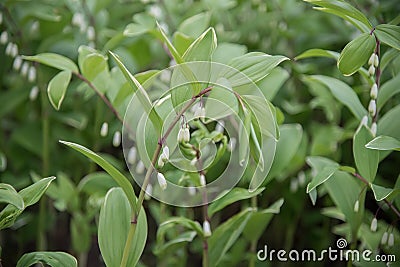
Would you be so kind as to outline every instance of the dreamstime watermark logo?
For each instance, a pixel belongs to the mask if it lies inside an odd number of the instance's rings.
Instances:
[[[127,106],[124,119],[123,136],[123,147],[125,159],[133,178],[139,186],[143,186],[146,172],[142,169],[149,169],[160,137],[167,136],[161,140],[163,147],[168,147],[167,155],[160,159],[169,162],[166,168],[156,163],[150,177],[151,190],[148,194],[160,201],[174,206],[187,207],[200,206],[213,201],[233,188],[243,176],[246,170],[246,176],[250,184],[249,190],[254,190],[260,186],[270,169],[275,153],[277,138],[273,112],[260,89],[243,73],[229,66],[214,62],[190,62],[172,66],[157,73],[146,80],[133,96]],[[248,121],[249,117],[255,129],[261,129],[263,134],[259,136],[258,152],[261,156],[254,168],[246,169],[250,160],[250,140],[243,137],[257,134],[249,132]],[[193,133],[200,127],[216,127],[204,136],[193,135],[197,147],[190,151],[192,142],[183,144],[179,140],[180,131],[188,129]],[[216,177],[207,177],[206,185],[192,181],[210,167],[217,163],[220,170]],[[263,108],[263,116],[245,116],[244,109],[253,107],[247,103]],[[140,162],[133,162],[128,157],[134,146]],[[230,153],[223,153],[230,159],[218,162],[223,145]],[[196,98],[198,93],[210,87],[209,93]],[[202,120],[197,117],[199,107],[202,113]],[[152,96],[151,101],[143,91]],[[260,101],[265,101],[266,106],[260,105]],[[177,119],[183,109],[184,113]],[[195,151],[200,157],[196,158]],[[159,171],[162,175],[156,176]],[[158,179],[162,179],[162,185]],[[186,109],[188,104],[192,105]]]
[[[384,262],[388,263],[397,261],[395,255],[390,255],[380,254],[375,255],[372,251],[367,249],[362,251],[351,249],[346,249],[347,245],[347,241],[343,238],[339,238],[336,243],[336,248],[329,247],[319,252],[312,249],[307,249],[299,251],[294,249],[289,251],[273,249],[269,250],[267,245],[262,249],[257,252],[257,259],[261,261],[278,261],[285,262],[289,261],[296,262],[314,262],[331,261],[358,262],[362,261],[369,262]]]

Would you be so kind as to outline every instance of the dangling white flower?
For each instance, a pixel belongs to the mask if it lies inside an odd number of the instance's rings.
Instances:
[[[376,136],[377,130],[377,123],[375,122],[373,122],[370,129],[372,134],[373,134],[374,138]]]
[[[10,52],[10,56],[14,58],[18,55],[18,45],[14,43],[10,43],[12,44]]]
[[[101,127],[100,131],[100,135],[103,137],[107,136],[108,132],[108,123],[106,122],[104,122]]]
[[[374,217],[371,223],[370,228],[372,232],[376,232],[377,228],[377,219]]]
[[[149,10],[149,14],[156,18],[156,19],[160,19],[162,15],[162,11],[160,7],[157,5],[152,5]]]
[[[84,23],[84,15],[82,13],[78,12],[76,14],[75,12],[72,18],[72,24],[79,27]]]
[[[206,184],[206,179],[204,175],[202,174],[200,174],[200,184],[201,186],[205,186]]]
[[[375,116],[376,114],[376,101],[372,99],[373,100],[370,100],[368,108],[368,110],[371,116]]]
[[[39,29],[39,25],[40,27],[39,21],[35,21],[31,26],[31,31],[33,32],[37,32]]]
[[[222,121],[218,121],[215,128],[215,131],[222,133],[224,132],[224,130],[225,122],[221,120]]]
[[[359,210],[359,200],[357,200],[354,205],[354,209],[353,207],[355,213],[357,213]]]
[[[151,184],[148,184],[145,190],[145,199],[148,200],[150,199],[153,191],[153,188]]]
[[[8,33],[7,31],[3,31],[0,36],[0,44],[6,44],[8,41]]]
[[[194,158],[190,161],[190,165],[195,166],[197,162],[197,158],[196,157]]]
[[[137,155],[137,151],[136,147],[132,146],[129,150],[128,152],[127,159],[128,163],[130,164],[134,164],[136,161]]]
[[[178,143],[180,143],[184,142],[184,129],[182,128],[181,127],[178,133],[177,139]]]
[[[201,105],[196,105],[196,108],[194,112],[194,118],[196,118],[204,120],[206,111],[205,112],[205,108],[200,104]]]
[[[95,38],[95,30],[93,26],[89,26],[87,29],[87,39],[91,41],[93,41]]]
[[[139,160],[136,166],[135,171],[137,174],[143,174],[145,169],[145,167],[144,163],[140,160]]]
[[[392,247],[394,244],[394,234],[392,233],[389,234],[388,242],[387,242],[389,247]]]
[[[29,95],[29,99],[32,101],[36,100],[37,96],[38,96],[39,90],[37,86],[33,86],[31,90]]]
[[[208,237],[212,235],[210,223],[207,221],[209,220],[205,220],[203,223],[203,232],[205,237]]]
[[[369,75],[372,76],[375,74],[375,69],[374,65],[371,65],[368,70]]]
[[[21,70],[21,74],[22,76],[26,76],[28,72],[29,67],[29,63],[28,62],[24,62],[22,65]]]
[[[293,178],[291,181],[290,186],[290,191],[293,193],[297,192],[298,188],[298,180]]]
[[[379,58],[377,54],[374,54],[374,63],[373,63],[375,67],[378,67],[379,63]]]
[[[19,70],[21,66],[23,61],[21,56],[16,56],[18,57],[15,57],[13,64],[13,68],[16,72],[17,71]]]
[[[388,240],[388,232],[387,234],[386,230],[382,236],[381,240],[381,244],[383,245],[387,244]]]
[[[228,151],[231,152],[235,149],[237,141],[235,137],[231,137],[233,138],[230,138],[227,148]]]
[[[366,126],[367,126],[368,122],[368,116],[366,115],[364,116],[363,117],[360,124]]]
[[[36,68],[33,66],[32,65],[29,69],[28,76],[28,81],[30,82],[34,82],[36,79]]]
[[[157,176],[158,182],[162,190],[165,190],[167,187],[167,182],[164,175],[161,173],[157,173]]]
[[[13,48],[13,43],[9,42],[11,43],[8,43],[5,50],[5,54],[9,56],[11,56],[11,51]]]
[[[377,54],[373,53],[372,53],[368,61],[368,65],[371,65],[369,66],[374,65],[375,55]]]
[[[370,93],[370,95],[371,99],[375,100],[377,98],[378,92],[378,88],[376,83],[375,82],[371,88]]]
[[[306,180],[306,176],[304,172],[302,171],[299,172],[297,177],[299,185],[302,186],[305,184]]]
[[[116,131],[114,134],[113,138],[113,142],[112,142],[114,147],[118,147],[121,143],[121,135],[120,131]]]
[[[196,188],[192,186],[189,186],[188,188],[188,192],[190,196],[194,196],[196,193]]]
[[[188,127],[185,127],[183,137],[184,142],[189,142],[190,140],[190,132]]]
[[[163,167],[165,162],[166,163],[169,159],[169,150],[168,146],[164,146],[163,150],[158,160],[158,163],[159,167]]]

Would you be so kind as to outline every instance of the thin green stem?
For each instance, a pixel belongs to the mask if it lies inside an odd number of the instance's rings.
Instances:
[[[257,246],[257,240],[252,240],[250,246],[250,250],[251,256],[249,260],[249,267],[254,267],[255,265],[255,258]],[[257,208],[258,205],[257,200],[257,196],[253,196],[251,199],[251,204],[252,208],[258,209]]]

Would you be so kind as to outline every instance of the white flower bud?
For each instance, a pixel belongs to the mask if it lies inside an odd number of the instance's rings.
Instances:
[[[188,188],[188,192],[190,196],[192,196],[196,195],[196,188],[192,186],[189,186]]]
[[[367,126],[368,122],[368,116],[366,115],[364,116],[363,117],[360,124],[366,126]]]
[[[354,209],[353,207],[355,213],[357,213],[359,210],[359,200],[357,200],[354,205]]]
[[[167,187],[167,182],[163,174],[161,173],[157,173],[157,176],[158,182],[162,190],[165,190]]]
[[[205,237],[207,237],[211,236],[212,232],[211,234],[211,229],[210,224],[206,219],[203,223],[203,232]]]
[[[205,108],[201,106],[197,106],[197,107],[194,112],[194,118],[204,119],[205,117],[205,112],[206,114]]]
[[[21,66],[23,61],[21,57],[22,56],[18,56],[16,57],[15,58],[13,64],[13,68],[16,72],[17,71],[19,70]]]
[[[189,142],[190,140],[190,132],[188,127],[187,126],[184,130],[184,134],[183,136],[184,138],[183,137],[184,142]]]
[[[375,100],[371,100],[369,103],[368,110],[371,116],[375,116],[376,114],[376,102]]]
[[[160,19],[162,15],[162,11],[160,7],[157,5],[153,5],[150,7],[149,14],[151,15],[157,19]]]
[[[376,136],[377,130],[377,123],[375,122],[373,122],[370,129],[372,134],[373,134],[374,138]]]
[[[136,147],[132,146],[129,150],[128,152],[127,159],[128,163],[130,164],[134,164],[136,161],[137,155],[137,151]]]
[[[182,128],[181,127],[178,133],[177,139],[178,143],[180,143],[184,142],[184,129]]]
[[[302,186],[304,185],[306,181],[306,177],[304,172],[302,171],[301,170],[298,174],[297,178],[298,180],[299,185]]]
[[[374,63],[373,63],[375,67],[378,67],[379,63],[379,58],[377,54],[373,54],[375,55],[374,58]]]
[[[83,22],[84,24],[84,15],[81,13],[77,12],[76,14],[75,12],[72,18],[72,24],[79,27]]]
[[[13,43],[9,42],[11,43],[8,43],[5,50],[5,54],[10,56],[11,55],[11,51],[13,48]]]
[[[368,61],[368,65],[373,65],[374,63],[375,57],[375,53],[372,53]]]
[[[169,159],[169,150],[168,146],[164,146],[162,154],[163,155],[163,159],[166,163]]]
[[[145,199],[148,200],[150,199],[153,191],[153,188],[151,184],[148,184],[145,190]]]
[[[368,70],[369,75],[372,76],[375,74],[375,69],[374,65],[371,65]]]
[[[387,234],[386,230],[382,236],[381,240],[381,244],[383,245],[387,244],[388,240],[388,232]]]
[[[222,121],[218,121],[215,128],[215,131],[222,133],[224,132],[224,130],[225,122],[221,120]]]
[[[22,65],[21,70],[21,74],[22,76],[26,76],[28,72],[29,67],[29,63],[28,62],[24,62]]]
[[[3,31],[0,36],[0,44],[6,44],[8,41],[8,33],[7,31]]]
[[[39,21],[35,21],[31,26],[31,31],[33,32],[37,32],[39,29],[39,24],[40,26]]]
[[[374,217],[371,223],[370,228],[372,232],[376,232],[377,228],[377,219]]]
[[[93,41],[95,38],[95,29],[91,26],[90,25],[87,29],[87,39],[91,41]]]
[[[164,166],[164,162],[161,156],[160,156],[158,160],[158,167],[161,168]]]
[[[190,165],[195,166],[197,162],[197,158],[196,157],[194,158],[190,161]]]
[[[200,176],[200,184],[201,186],[205,186],[206,184],[206,179],[204,175],[202,173]]]
[[[371,100],[372,99],[374,100],[377,99],[378,93],[378,88],[376,83],[375,82],[371,88],[370,93]]]
[[[34,82],[36,79],[36,68],[33,66],[32,65],[29,69],[28,76],[28,81],[30,82]]]
[[[33,86],[31,90],[29,95],[29,99],[32,101],[36,100],[37,96],[38,96],[39,90],[37,86]]]
[[[106,122],[104,122],[101,127],[100,134],[103,138],[104,137],[107,136],[108,132],[108,123]]]
[[[230,138],[227,148],[228,151],[231,152],[235,149],[237,141],[236,138],[232,137],[233,138]]]
[[[290,191],[293,193],[297,192],[298,188],[298,180],[296,179],[292,179],[290,185]]]
[[[116,131],[114,134],[113,138],[113,142],[112,142],[114,147],[118,147],[121,143],[121,135],[120,131]]]
[[[10,43],[12,44],[10,52],[10,56],[14,58],[18,55],[18,45],[14,43]]]
[[[140,160],[139,160],[136,166],[135,172],[138,174],[143,174],[145,169],[145,167],[144,163]]]
[[[392,233],[389,234],[388,242],[387,242],[389,247],[392,247],[394,244],[394,234]]]

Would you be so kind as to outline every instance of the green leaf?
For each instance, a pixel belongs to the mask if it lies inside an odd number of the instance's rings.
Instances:
[[[80,192],[83,192],[89,195],[100,193],[105,195],[108,191],[110,189],[113,187],[119,186],[118,185],[112,177],[108,174],[104,172],[95,172],[87,175],[80,181],[77,187]]]
[[[365,178],[367,181],[372,182],[375,178],[377,171],[379,160],[379,151],[369,149],[364,146],[371,141],[373,137],[371,132],[363,125],[358,128],[354,136],[353,141],[353,154],[357,169],[361,176]]]
[[[263,187],[251,192],[247,189],[241,188],[236,187],[229,191],[226,191],[219,194],[223,197],[217,197],[216,200],[211,203],[208,208],[208,216],[211,217],[217,212],[221,210],[227,206],[235,202],[242,200],[251,198],[256,196],[260,194],[265,188]]]
[[[57,75],[52,78],[48,85],[47,91],[50,102],[55,109],[59,110],[64,99],[66,92],[68,86],[71,78],[71,71],[67,70],[66,70],[59,72]]]
[[[189,231],[181,234],[175,237],[164,244],[160,245],[157,241],[154,251],[154,254],[159,256],[174,252],[176,251],[186,244],[192,242],[195,236],[196,236],[196,232],[194,231]]]
[[[137,80],[129,71],[124,65],[121,61],[118,56],[110,51],[111,56],[112,56],[117,63],[118,66],[131,86],[135,93],[137,93],[139,99],[144,109],[149,116],[150,119],[156,129],[160,132],[162,128],[162,121],[157,112],[153,109],[152,104],[149,97],[147,93],[140,83]]]
[[[79,73],[78,67],[76,65],[72,60],[64,56],[58,54],[52,53],[43,53],[33,56],[23,56],[23,59],[27,60],[32,61],[38,62],[60,70],[64,70],[69,71],[75,73]]]
[[[345,46],[345,47],[341,53],[339,58],[337,62],[337,65],[340,71],[346,76],[352,75],[362,67],[366,63],[373,52],[376,45],[374,36],[367,33],[363,33]]]
[[[305,51],[299,55],[295,57],[295,60],[298,60],[313,57],[323,57],[332,58],[337,60],[339,58],[340,54],[336,52],[328,50],[320,49],[310,49]]]
[[[190,17],[186,19],[179,25],[178,30],[180,32],[184,34],[189,37],[196,38],[200,35],[206,30],[208,26],[210,21],[211,15],[209,12],[203,12]]]
[[[252,114],[250,110],[246,108],[240,110],[244,113],[240,113],[242,123],[239,124],[239,162],[240,166],[244,166],[247,158],[249,147],[249,143],[251,127],[251,120]]]
[[[377,100],[377,109],[380,110],[385,104],[388,100],[392,98],[395,94],[400,93],[400,86],[398,86],[400,83],[400,74],[390,80],[386,82],[379,88]]]
[[[251,241],[255,241],[259,239],[264,232],[266,228],[271,220],[274,214],[280,213],[280,209],[284,203],[284,199],[282,198],[273,203],[269,208],[258,211],[253,212],[243,231],[243,235],[247,240]]]
[[[165,43],[172,56],[177,64],[181,64],[185,62],[184,61],[181,56],[177,51],[168,38],[163,30],[157,22],[158,32],[156,33],[156,37],[158,37],[161,41]]]
[[[107,194],[100,212],[98,231],[98,242],[103,259],[107,266],[120,266],[131,223],[131,213],[130,204],[124,192],[121,188],[111,188]],[[146,243],[147,235],[147,219],[143,209],[141,209],[136,227],[135,234],[132,241],[133,242],[129,252],[129,256],[127,266],[135,266],[137,263],[142,253]]]
[[[212,55],[212,61],[214,62],[218,62],[224,64],[228,64],[231,60],[233,58],[242,56],[247,52],[247,48],[246,46],[233,43],[219,43],[217,47]]]
[[[179,55],[182,55],[188,48],[194,40],[194,38],[189,37],[186,35],[180,32],[175,32],[173,36],[173,44]]]
[[[306,192],[309,193],[313,190],[319,185],[325,182],[330,178],[331,178],[334,173],[339,169],[339,164],[335,164],[337,165],[331,166],[329,165],[324,167],[321,171],[317,173],[317,174],[307,186],[307,188]]]
[[[252,52],[246,54],[242,56],[237,57],[231,60],[228,65],[234,69],[227,69],[222,75],[231,82],[233,88],[235,87],[247,84],[252,82],[256,83],[266,76],[277,66],[283,61],[290,60],[287,57],[278,55],[279,56],[273,56],[260,52]]]
[[[39,264],[43,265],[44,264],[49,265],[53,267],[78,267],[77,260],[73,256],[67,253],[63,252],[51,252],[33,252],[25,254],[20,258],[17,264],[17,267],[26,267],[31,266],[35,264]]]
[[[11,185],[3,183],[0,183],[0,203],[5,203],[10,204],[14,206],[18,209],[23,210],[24,208],[24,201],[23,199]]]
[[[133,20],[136,21],[127,25],[124,30],[123,33],[124,36],[133,37],[141,35],[150,32],[155,29],[156,23],[155,19],[151,16],[145,13],[134,14]]]
[[[213,232],[211,236],[208,240],[209,250],[209,258],[210,266],[217,266],[219,262],[236,241],[242,232],[248,221],[254,209],[248,208],[237,214],[216,228]]]
[[[387,188],[377,185],[370,183],[370,188],[372,189],[374,196],[377,202],[378,201],[382,201],[382,200],[387,198],[394,190],[391,188]]]
[[[96,153],[81,145],[65,141],[59,141],[59,142],[72,148],[92,160],[106,171],[117,183],[121,187],[125,193],[129,201],[132,210],[134,210],[136,203],[136,197],[134,193],[132,185],[126,177],[119,171],[113,166]]]
[[[193,61],[209,61],[211,60],[211,56],[216,48],[217,46],[217,39],[216,34],[214,28],[210,28],[206,31],[193,42],[186,51],[183,56],[183,60],[186,62]]]
[[[365,145],[366,148],[378,150],[395,150],[400,151],[400,141],[392,137],[388,136],[378,136],[371,141]]]
[[[233,114],[237,114],[238,110],[238,101],[228,80],[222,77],[217,80],[210,93],[208,94],[206,103],[205,103],[204,107],[206,111],[206,117],[215,119],[216,120],[226,117]]]
[[[166,221],[165,221],[159,225],[159,229],[166,228],[164,227],[169,227],[172,225],[179,225],[191,230],[194,230],[198,235],[202,237],[204,236],[202,226],[196,221],[183,217],[171,217]]]
[[[91,245],[92,237],[92,232],[90,226],[90,221],[85,217],[78,212],[75,212],[70,222],[70,231],[72,246],[75,252],[80,253],[84,253],[89,251]]]
[[[4,171],[7,167],[7,159],[4,153],[0,151],[0,172]]]
[[[396,48],[394,49],[400,50],[400,26],[387,24],[380,24],[375,27],[375,31],[374,32],[380,41],[391,47]]]
[[[350,86],[343,82],[337,79],[326,76],[318,75],[311,76],[307,76],[303,78],[308,79],[312,81],[317,81],[323,84],[329,88],[334,97],[340,101],[343,104],[350,109],[350,110],[358,120],[361,120],[363,116],[367,115],[367,111],[361,103],[357,95]]]

